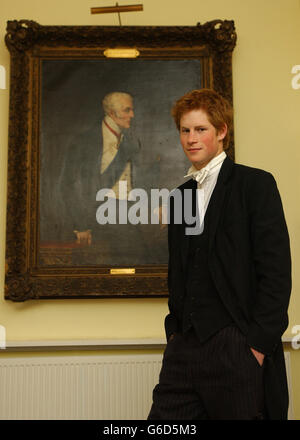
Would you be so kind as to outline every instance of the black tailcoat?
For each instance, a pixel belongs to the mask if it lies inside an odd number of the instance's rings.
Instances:
[[[288,393],[281,337],[288,324],[287,312],[291,289],[291,264],[289,238],[280,196],[273,176],[269,172],[233,163],[228,157],[223,162],[214,191],[210,200],[209,248],[208,263],[213,281],[221,298],[239,329],[246,335],[248,345],[265,354],[264,366],[266,405],[269,419],[286,419],[288,404]],[[180,329],[184,307],[189,244],[190,238],[185,232],[187,226],[184,221],[180,224],[174,223],[174,199],[170,198],[171,217],[169,228],[169,314],[166,318],[165,325],[167,337]],[[195,195],[197,186],[196,181],[191,179],[179,187],[182,194],[182,210],[184,205],[184,189],[190,189]],[[202,291],[199,285],[199,296]]]

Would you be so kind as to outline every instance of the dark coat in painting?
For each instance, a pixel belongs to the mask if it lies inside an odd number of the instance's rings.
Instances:
[[[131,169],[133,186],[135,183],[139,157],[139,150],[140,146],[138,140],[133,138],[129,133],[124,135],[117,154],[114,159],[102,175],[100,172],[100,168],[102,152],[102,142],[101,125],[99,124],[87,133],[80,135],[69,147],[65,159],[61,177],[61,186],[64,197],[66,209],[65,214],[68,231],[64,228],[68,237],[75,230],[82,231],[91,229],[96,237],[99,226],[96,220],[96,211],[100,204],[96,200],[96,195],[99,190],[105,188],[112,188],[119,179],[128,161],[132,164]]]

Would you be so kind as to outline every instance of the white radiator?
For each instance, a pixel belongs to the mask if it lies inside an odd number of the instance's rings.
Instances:
[[[0,358],[0,420],[37,420],[41,419],[62,420],[146,420],[151,406],[153,389],[157,382],[161,366],[162,355],[158,354],[145,355],[83,356],[65,356],[29,358]]]
[[[122,355],[106,356],[102,355],[88,356],[71,356],[7,358],[0,359],[0,420],[6,420],[133,420],[146,420],[151,406],[153,389],[157,382],[161,366],[162,354],[150,354],[148,355]],[[291,397],[290,355],[287,351],[285,355],[290,395]],[[289,419],[293,418],[292,407],[290,403]]]
[[[290,354],[288,351],[284,351],[284,355],[286,367],[287,378],[289,394],[289,403],[288,418],[289,420],[293,420],[294,419],[293,408],[292,389],[291,374],[291,365]]]

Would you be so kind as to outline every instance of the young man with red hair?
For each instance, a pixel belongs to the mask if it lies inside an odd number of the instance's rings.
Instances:
[[[273,176],[265,171],[236,164],[226,155],[232,124],[232,108],[228,101],[211,89],[200,89],[186,94],[175,103],[172,113],[179,132],[182,149],[191,163],[187,177],[191,178],[177,189],[183,194],[179,210],[191,209],[198,217],[199,233],[188,235],[187,223],[174,221],[177,206],[170,196],[169,253],[169,312],[165,321],[167,340],[159,382],[153,392],[153,403],[148,419],[287,419],[288,392],[281,336],[287,327],[288,321],[287,312],[291,287],[291,268],[289,238],[279,193]],[[191,202],[192,206],[188,207],[187,196],[188,190],[192,192]]]

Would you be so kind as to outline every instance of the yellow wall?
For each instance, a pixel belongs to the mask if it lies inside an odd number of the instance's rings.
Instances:
[[[300,288],[300,277],[296,269],[300,259],[300,206],[299,202],[300,174],[298,169],[300,161],[300,89],[294,90],[291,85],[291,70],[294,65],[300,65],[300,4],[299,0],[188,0],[184,2],[177,0],[143,0],[144,12],[122,14],[122,25],[193,25],[215,19],[231,19],[235,21],[238,39],[233,58],[233,83],[234,93],[236,161],[269,170],[274,174],[281,192],[291,238],[293,265],[293,291],[290,309],[290,323],[287,336],[294,325],[300,324],[300,301],[297,293]],[[5,211],[6,201],[8,114],[8,90],[0,90],[0,235],[2,239],[0,246],[0,324],[6,326],[7,340],[52,340],[118,338],[163,338],[163,320],[167,310],[166,299],[151,299],[35,301],[22,304],[3,301],[5,241]],[[1,0],[0,43],[0,64],[9,70],[9,54],[4,43],[6,21],[14,19],[32,19],[44,25],[119,25],[117,15],[90,15],[90,7],[113,4],[109,2],[90,0],[81,1],[77,0]],[[300,419],[300,381],[296,375],[300,357],[297,351],[292,351],[292,368],[294,411],[295,418]],[[129,4],[127,0],[121,0],[118,4]]]

